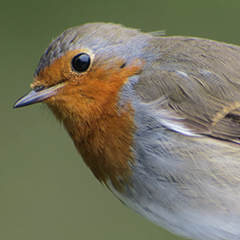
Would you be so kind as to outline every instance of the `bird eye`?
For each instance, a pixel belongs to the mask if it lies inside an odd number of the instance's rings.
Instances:
[[[83,72],[87,70],[90,65],[91,60],[89,55],[85,53],[81,53],[77,55],[72,59],[72,66],[75,71],[79,72]]]

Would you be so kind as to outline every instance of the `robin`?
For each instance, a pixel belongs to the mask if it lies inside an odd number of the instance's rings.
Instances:
[[[103,183],[126,205],[144,217],[178,235],[193,239],[216,240],[225,239],[240,240],[240,90],[240,47],[210,40],[190,37],[165,37],[152,33],[143,33],[137,30],[110,23],[91,23],[66,30],[50,44],[42,56],[35,72],[32,91],[16,102],[14,106],[16,108],[40,102],[46,103],[58,120],[62,122],[84,160],[98,180]]]

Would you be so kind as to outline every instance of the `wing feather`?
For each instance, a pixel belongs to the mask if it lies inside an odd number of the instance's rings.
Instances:
[[[155,110],[163,124],[173,130],[191,135],[196,134],[202,134],[240,143],[240,47],[229,45],[222,43],[217,43],[209,40],[177,38],[169,38],[165,45],[161,42],[159,47],[158,58],[150,63],[139,77],[139,81],[134,87],[134,89],[143,102],[155,106]],[[155,52],[157,48],[155,45]],[[185,51],[181,50],[185,48]]]

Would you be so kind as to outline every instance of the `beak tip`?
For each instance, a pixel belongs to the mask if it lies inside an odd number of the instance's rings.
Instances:
[[[35,103],[41,102],[44,99],[41,99],[41,96],[38,96],[42,93],[41,92],[37,92],[34,90],[31,91],[27,94],[23,96],[14,103],[13,108],[18,108],[23,107],[34,104]]]
[[[18,100],[15,104],[14,102],[13,109],[18,108],[24,106],[20,104],[18,104]]]
[[[13,106],[13,108],[18,108],[30,105],[41,102],[46,99],[54,95],[58,92],[58,89],[63,87],[64,86],[63,82],[62,84],[55,85],[51,87],[47,88],[37,89],[39,90],[34,89],[27,94],[22,97],[18,100],[16,102]]]
[[[26,101],[25,96],[22,97],[15,102],[13,106],[13,109],[23,107],[31,104],[31,102],[30,101]]]

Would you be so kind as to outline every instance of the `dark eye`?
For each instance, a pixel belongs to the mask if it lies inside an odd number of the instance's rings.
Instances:
[[[81,53],[77,55],[72,59],[72,66],[75,71],[79,72],[83,72],[87,70],[89,68],[90,64],[90,60],[91,60],[89,55],[85,53]]]

